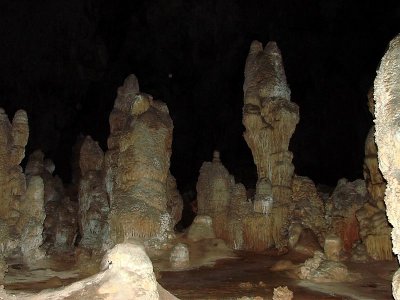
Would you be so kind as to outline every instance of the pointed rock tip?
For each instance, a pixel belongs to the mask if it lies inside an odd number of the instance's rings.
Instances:
[[[268,54],[273,54],[281,56],[281,52],[276,42],[274,41],[269,41],[265,47],[264,52]]]
[[[139,83],[137,78],[136,75],[132,74],[130,74],[125,80],[123,85],[125,90],[126,90],[132,93],[138,93],[140,92]]]
[[[263,46],[262,43],[257,40],[253,40],[250,46],[250,53],[255,53],[260,52],[263,50]]]

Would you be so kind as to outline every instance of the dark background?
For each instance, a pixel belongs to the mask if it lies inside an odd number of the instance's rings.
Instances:
[[[80,133],[91,135],[105,149],[109,131],[108,116],[112,108],[117,88],[130,73],[137,74],[142,90],[167,103],[175,126],[171,171],[176,176],[181,192],[194,189],[200,166],[204,160],[211,160],[213,149],[219,149],[224,163],[235,178],[250,187],[255,183],[256,173],[251,154],[242,137],[244,129],[241,123],[243,71],[248,49],[252,40],[257,39],[265,44],[270,40],[276,40],[281,50],[293,101],[300,106],[300,122],[292,139],[290,148],[294,153],[295,173],[311,177],[317,183],[334,185],[340,177],[361,178],[365,137],[373,121],[367,107],[367,93],[373,82],[379,62],[389,42],[400,30],[400,2],[392,1],[298,0],[255,1],[203,0],[108,1],[104,0],[0,0],[0,104],[11,117],[19,107],[27,110],[31,129],[27,154],[39,148],[55,161],[56,171],[67,183],[70,179],[71,149]]]

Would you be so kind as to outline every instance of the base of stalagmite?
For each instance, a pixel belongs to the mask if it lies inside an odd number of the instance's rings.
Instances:
[[[19,299],[42,300],[47,299],[51,300],[66,299],[118,299],[122,300],[139,299],[153,300],[160,299],[170,300],[178,299],[164,289],[157,283],[152,264],[143,247],[137,243],[133,242],[131,243],[117,244],[104,255],[101,265],[102,271],[88,278],[81,280],[59,289],[54,289],[44,290],[37,294],[21,293],[14,293],[2,290],[0,294],[0,299]]]

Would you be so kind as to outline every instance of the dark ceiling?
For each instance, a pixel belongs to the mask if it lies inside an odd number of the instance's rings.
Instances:
[[[254,38],[265,43],[275,39],[282,52],[287,76],[292,92],[292,100],[300,106],[301,119],[291,143],[297,174],[309,176],[318,183],[333,184],[341,177],[352,179],[362,176],[362,166],[365,137],[372,123],[372,116],[368,113],[366,93],[373,83],[378,64],[390,39],[400,31],[400,3],[395,1],[296,0],[246,1],[216,0],[212,1],[176,0],[133,1],[79,0],[1,0],[0,5],[0,104],[10,115],[20,108],[27,110],[30,120],[31,134],[27,154],[40,147],[56,164],[56,172],[69,181],[71,149],[79,134],[89,135],[99,141],[104,150],[109,130],[108,119],[116,94],[116,89],[131,72],[138,76],[142,90],[167,103],[175,125],[172,164],[172,172],[177,178],[181,191],[193,188],[202,162],[210,159],[214,148],[221,150],[222,160],[236,179],[251,187],[255,181],[255,169],[250,152],[242,137],[244,129],[241,122],[243,71],[249,45]]]

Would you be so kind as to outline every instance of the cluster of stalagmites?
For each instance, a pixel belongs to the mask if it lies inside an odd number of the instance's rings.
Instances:
[[[274,42],[268,43],[264,49],[258,41],[252,43],[245,67],[243,122],[245,128],[244,137],[252,152],[258,175],[255,194],[250,200],[244,184],[238,183],[221,162],[219,151],[215,151],[211,162],[203,162],[196,187],[197,193],[198,216],[184,236],[191,243],[224,240],[233,249],[260,251],[272,248],[285,251],[287,248],[310,256],[297,270],[300,278],[315,281],[348,281],[350,275],[341,260],[392,259],[391,232],[383,199],[386,186],[384,178],[388,180],[386,203],[389,220],[393,226],[394,252],[399,254],[398,235],[398,220],[395,215],[398,199],[397,157],[393,156],[398,147],[396,143],[397,131],[391,131],[390,125],[397,124],[397,112],[390,110],[384,103],[399,100],[387,91],[398,81],[385,75],[399,64],[398,37],[391,45],[375,85],[375,95],[377,103],[377,135],[381,173],[378,168],[377,149],[372,128],[367,138],[365,150],[364,180],[349,181],[341,178],[332,194],[323,197],[310,178],[294,175],[293,156],[288,149],[290,139],[299,120],[299,107],[290,100],[290,90],[287,84],[280,51]],[[173,127],[167,105],[140,91],[135,75],[130,75],[119,89],[110,118],[110,135],[108,139],[108,150],[104,152],[90,136],[80,138],[74,151],[73,178],[75,189],[66,189],[60,179],[53,175],[56,166],[39,150],[30,155],[24,173],[20,164],[24,156],[29,133],[27,114],[23,111],[17,111],[11,123],[4,111],[0,109],[0,276],[8,269],[4,258],[21,257],[28,263],[41,258],[47,253],[72,250],[77,244],[81,248],[104,251],[119,243],[139,238],[147,245],[159,249],[168,238],[173,227],[181,218],[183,203],[174,178],[169,170]],[[190,247],[184,242],[170,247],[170,263],[173,268],[186,268],[189,264]],[[129,256],[124,248],[112,259],[119,262],[119,256]],[[373,113],[373,98],[370,92],[369,101]],[[396,274],[394,286],[398,287]],[[152,297],[157,297],[154,288]]]

